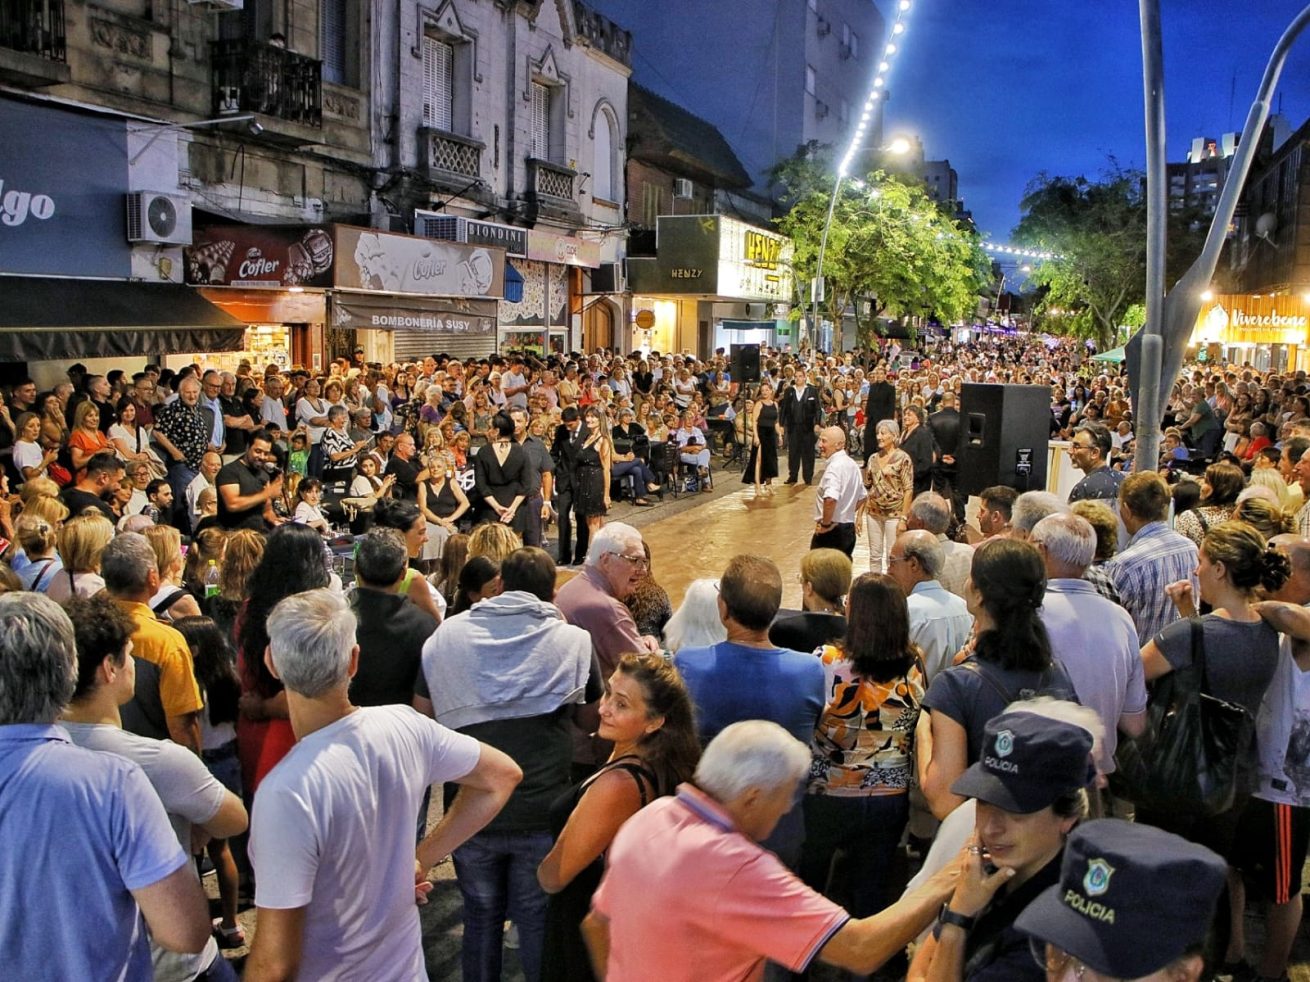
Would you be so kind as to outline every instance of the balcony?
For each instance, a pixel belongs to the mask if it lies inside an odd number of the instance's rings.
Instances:
[[[274,45],[243,39],[212,41],[210,45],[214,116],[250,113],[273,120],[282,120],[305,127],[322,128],[322,95],[321,62]]]
[[[420,127],[418,131],[420,168],[424,177],[433,182],[455,188],[461,188],[481,178],[481,156],[485,147],[483,143],[442,130],[428,127]]]
[[[71,76],[66,62],[66,42],[63,0],[0,0],[0,82],[27,88],[36,88],[67,82]]]
[[[528,208],[527,219],[534,222],[541,218],[570,222],[581,221],[581,211],[575,196],[575,182],[578,174],[572,169],[537,158],[529,157],[527,161],[528,175],[528,188],[526,196]]]

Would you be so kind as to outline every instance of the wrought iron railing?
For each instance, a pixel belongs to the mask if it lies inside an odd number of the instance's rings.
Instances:
[[[322,93],[321,62],[278,46],[244,39],[231,39],[211,42],[211,66],[213,85],[214,112],[216,116],[243,113],[256,113],[317,127],[322,123],[321,97]]]
[[[484,148],[480,142],[441,130],[425,127],[419,129],[420,155],[429,176],[449,176],[460,179],[474,180],[480,177],[481,154]]]
[[[53,61],[66,62],[66,44],[63,0],[0,0],[0,47],[39,56]]]
[[[566,167],[535,158],[529,158],[528,162],[532,175],[531,186],[538,196],[574,202],[574,184],[576,172]]]

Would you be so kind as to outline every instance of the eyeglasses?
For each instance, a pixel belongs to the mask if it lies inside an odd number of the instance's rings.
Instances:
[[[1046,972],[1048,978],[1063,982],[1069,979],[1099,982],[1123,982],[1120,978],[1102,975],[1062,949],[1035,937],[1029,937],[1030,952],[1037,965]]]
[[[619,553],[612,553],[615,555],[633,565],[639,568],[648,568],[650,564],[648,559],[643,555],[636,556]]]
[[[889,554],[888,559],[889,564],[896,563],[905,562],[915,557],[912,557],[903,555],[899,556]]]

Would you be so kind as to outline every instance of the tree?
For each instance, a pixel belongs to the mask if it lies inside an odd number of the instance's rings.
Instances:
[[[943,213],[921,187],[877,171],[860,181],[844,180],[834,208],[822,267],[825,283],[824,315],[838,324],[847,310],[853,311],[860,345],[871,342],[878,316],[936,317],[948,324],[971,314],[987,281],[988,263],[973,232]],[[783,187],[788,213],[775,223],[794,242],[793,264],[798,293],[795,317],[808,305],[808,283],[816,275],[818,254],[831,200],[834,179],[824,150],[812,142],[773,169],[772,178]],[[867,301],[871,317],[861,318],[861,306]]]
[[[1047,288],[1034,313],[1034,322],[1050,331],[1095,339],[1103,348],[1113,342],[1130,309],[1145,302],[1147,241],[1144,175],[1140,171],[1121,168],[1112,158],[1108,168],[1097,181],[1041,174],[1030,182],[1020,205],[1024,212],[1012,235],[1017,243],[1057,253],[1058,258],[1036,262],[1029,278],[1033,285]],[[1193,214],[1179,209],[1171,213],[1170,265],[1183,267],[1198,253],[1200,245]]]

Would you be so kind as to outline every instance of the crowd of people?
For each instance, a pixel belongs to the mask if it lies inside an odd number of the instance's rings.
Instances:
[[[80,365],[48,393],[17,379],[0,410],[0,907],[0,941],[18,978],[233,979],[240,950],[246,979],[426,978],[420,918],[433,867],[450,856],[462,905],[461,969],[465,980],[499,980],[509,946],[528,980],[781,978],[823,962],[859,976],[937,980],[1284,978],[1301,919],[1301,876],[1310,828],[1310,456],[1310,387],[1305,374],[1189,366],[1168,405],[1159,467],[1135,469],[1127,382],[1075,342],[990,336],[831,356],[764,350],[759,380],[733,378],[729,359],[637,353],[382,365],[341,358],[321,378],[296,368],[85,373]],[[815,485],[812,549],[787,559],[742,550],[671,603],[651,561],[694,563],[694,554],[654,557],[637,527],[607,518],[616,499],[710,490],[729,472],[766,504],[776,482]],[[965,382],[1049,385],[1052,430],[1084,477],[1068,496],[990,486],[968,517],[958,488],[959,392]],[[1236,793],[1214,811],[1180,810],[1125,783],[1121,751],[1151,737],[1153,697],[1172,675],[1246,716],[1254,735],[1227,749]],[[1247,945],[1244,909],[1259,904],[1267,916],[1263,944]],[[782,609],[784,576],[800,579],[801,610]],[[200,857],[216,876],[217,907],[206,906]],[[868,539],[869,569],[852,567],[858,536]]]

